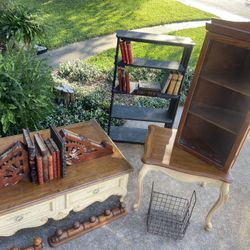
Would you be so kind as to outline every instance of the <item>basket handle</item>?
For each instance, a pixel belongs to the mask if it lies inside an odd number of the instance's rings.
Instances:
[[[193,210],[197,200],[196,198],[196,194],[195,190],[194,190],[191,197],[190,201],[190,205],[191,207],[192,205],[190,214],[189,218],[190,218],[193,212]]]

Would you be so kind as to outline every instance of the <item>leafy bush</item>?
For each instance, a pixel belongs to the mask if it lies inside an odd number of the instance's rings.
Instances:
[[[96,81],[100,80],[101,78],[105,78],[105,75],[96,67],[85,62],[81,60],[75,60],[77,61],[65,63],[60,65],[58,72],[58,76],[65,78],[70,81],[74,81],[78,82],[82,84],[87,84]]]
[[[43,35],[44,33],[44,27],[42,24],[41,20],[37,14],[32,10],[26,7],[20,5],[10,4],[2,4],[2,7],[0,9],[0,41],[6,43],[11,41],[16,42],[22,42],[26,45],[29,45],[35,38]]]
[[[185,75],[183,84],[181,92],[180,104],[183,105],[184,105],[186,99],[191,83],[193,76],[193,69],[188,68]]]
[[[53,82],[50,71],[46,63],[37,59],[35,53],[31,51],[8,49],[4,55],[0,55],[0,115],[1,119],[0,124],[0,134],[2,135],[11,134],[19,132],[21,128],[28,127],[31,129],[36,129],[38,123],[42,120],[51,112],[52,108],[51,98],[53,93]]]
[[[96,92],[84,95],[78,95],[75,99],[74,103],[67,107],[62,104],[57,106],[52,114],[49,116],[40,124],[41,128],[45,127],[46,129],[51,124],[55,124],[56,126],[60,126],[79,122],[86,121],[92,119],[96,119],[99,124],[105,129],[107,128],[109,114],[109,110],[110,98],[105,98],[100,90]]]

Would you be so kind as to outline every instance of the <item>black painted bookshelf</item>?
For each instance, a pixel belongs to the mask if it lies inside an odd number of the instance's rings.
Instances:
[[[115,141],[143,144],[148,130],[144,128],[134,128],[122,126],[120,127],[116,126],[112,126],[112,119],[134,120],[163,123],[165,127],[171,128],[173,125],[180,98],[180,93],[183,82],[183,79],[177,95],[170,95],[166,93],[163,93],[159,90],[142,90],[137,87],[139,83],[133,82],[130,83],[131,90],[128,94],[118,89],[117,84],[117,72],[118,66],[125,67],[142,67],[179,72],[185,75],[194,44],[191,38],[165,35],[154,34],[130,31],[119,30],[116,35],[117,37],[117,44],[115,58],[115,63],[112,87],[108,132],[109,136]],[[143,58],[133,58],[133,63],[129,64],[124,64],[119,56],[119,45],[121,40],[126,41],[148,43],[165,46],[174,46],[183,48],[182,53],[181,61],[169,61],[151,60]],[[159,109],[143,107],[138,107],[114,104],[114,99],[115,95],[135,95],[162,98],[170,102],[168,109]]]

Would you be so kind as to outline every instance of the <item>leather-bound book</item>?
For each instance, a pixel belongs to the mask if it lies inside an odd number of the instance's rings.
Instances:
[[[119,45],[120,45],[120,49],[122,58],[122,61],[125,65],[127,62],[127,51],[125,50],[127,50],[126,46],[126,42],[125,41],[121,41]]]
[[[131,88],[130,90],[130,84],[129,73],[127,69],[125,71],[125,80],[126,92],[129,93],[130,93]]]
[[[56,169],[55,167],[56,178],[60,178],[61,174],[61,166],[60,153],[59,149],[56,144],[52,138],[49,138],[50,141],[52,146],[53,146],[53,149],[55,150],[56,156],[55,163]]]
[[[126,77],[125,68],[122,68],[122,91],[125,92],[126,92],[126,88],[127,90],[126,85]]]
[[[26,145],[27,145],[28,151],[29,164],[30,174],[30,178],[32,183],[34,184],[38,183],[37,176],[36,159],[36,152],[34,143],[31,137],[29,129],[23,129],[23,140]]]
[[[36,160],[37,176],[38,184],[44,184],[43,171],[43,164],[42,155],[40,153],[38,148],[37,147],[36,145]]]
[[[122,67],[118,67],[118,76],[119,90],[122,91]]]
[[[60,172],[60,176],[63,177],[66,175],[66,154],[65,143],[64,141],[57,130],[55,126],[51,125],[50,127],[51,137],[53,139],[57,146],[60,152],[60,166],[61,164]]]
[[[46,146],[47,146],[52,157],[52,175],[53,175],[52,179],[56,179],[57,177],[57,166],[56,151],[52,145],[50,139],[46,139],[45,142]]]
[[[180,87],[182,82],[183,76],[181,73],[178,73],[178,79],[175,86],[173,93],[174,95],[178,95]]]
[[[132,46],[132,45],[130,41],[126,41],[127,53],[128,57],[127,55],[128,60],[128,64],[132,64],[133,62]]]
[[[172,95],[174,91],[176,84],[178,80],[178,73],[174,72],[172,75],[172,77],[167,90],[167,94]]]
[[[166,76],[163,80],[162,84],[161,85],[161,93],[164,93],[162,94],[166,93],[167,90],[171,81],[173,74],[174,73],[170,73],[170,74]]]
[[[40,134],[35,134],[34,136],[34,140],[37,146],[39,152],[42,156],[43,174],[44,182],[48,182],[49,178],[49,173],[48,166],[49,168],[48,157],[48,150],[45,144],[43,139]]]

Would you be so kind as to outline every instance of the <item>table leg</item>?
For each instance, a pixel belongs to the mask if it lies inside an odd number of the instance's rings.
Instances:
[[[218,208],[220,208],[227,200],[229,196],[229,190],[230,184],[223,182],[222,183],[220,187],[220,192],[218,200],[217,200],[208,213],[205,220],[205,228],[208,232],[209,231],[212,229],[212,225],[211,221],[212,217]]]
[[[149,171],[151,170],[149,166],[148,168],[148,165],[144,164],[141,170],[140,170],[137,182],[138,187],[137,190],[137,196],[136,203],[134,205],[134,210],[137,211],[138,211],[138,210],[140,206],[141,198],[143,191],[143,182],[144,178]]]

